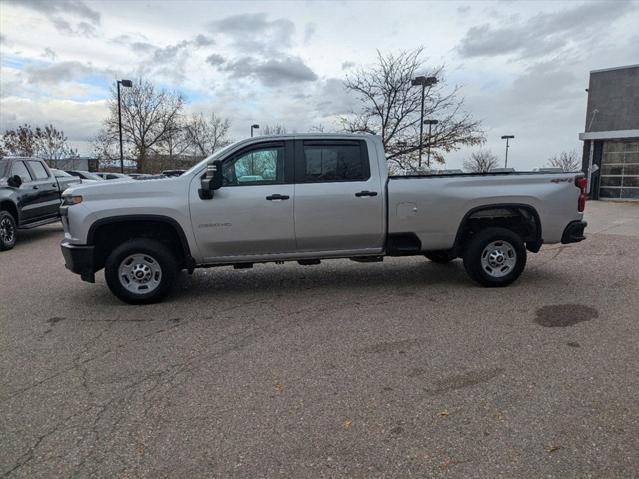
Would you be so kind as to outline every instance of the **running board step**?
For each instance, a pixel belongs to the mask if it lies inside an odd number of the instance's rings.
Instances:
[[[306,260],[299,260],[297,261],[299,265],[317,265],[321,264],[321,260],[317,259],[310,259]]]

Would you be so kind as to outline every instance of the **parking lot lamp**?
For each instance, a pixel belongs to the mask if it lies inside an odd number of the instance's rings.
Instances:
[[[506,140],[505,160],[505,168],[507,168],[508,155],[509,143],[509,139],[514,139],[514,135],[505,135],[500,138]]]
[[[438,81],[436,77],[432,77],[418,76],[412,80],[411,85],[414,86],[421,86],[422,88],[421,98],[420,123],[419,157],[418,167],[421,168],[423,141],[424,110],[425,90],[427,86],[429,87],[437,83]]]
[[[430,119],[426,119],[423,123],[428,125],[429,128],[428,133],[427,159],[427,168],[430,169],[430,164],[431,144],[431,139],[432,125],[436,125],[438,124],[438,120]]]
[[[254,124],[252,125],[251,126],[251,137],[253,137],[253,131],[254,129],[258,129],[260,128],[258,124]]]
[[[121,173],[124,173],[123,154],[122,124],[121,113],[121,103],[120,86],[126,87],[128,88],[132,87],[132,80],[117,80],[117,85],[118,107],[118,115],[119,135],[120,157]]]

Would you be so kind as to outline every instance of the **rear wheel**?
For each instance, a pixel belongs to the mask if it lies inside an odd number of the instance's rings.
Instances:
[[[146,304],[160,301],[169,293],[176,279],[178,269],[175,258],[169,249],[161,243],[154,240],[141,238],[130,240],[120,245],[108,256],[105,266],[105,279],[111,291],[121,300],[131,304]]]
[[[15,245],[16,241],[17,231],[16,222],[12,214],[7,211],[0,211],[0,251],[12,249]]]
[[[463,258],[465,268],[470,277],[481,285],[492,287],[505,286],[515,281],[521,275],[526,263],[526,249],[522,238],[514,232],[505,228],[488,228],[477,233],[468,241]]]
[[[424,253],[424,256],[431,261],[436,263],[443,264],[447,263],[454,260],[457,256],[453,254],[450,250],[443,250],[439,251],[428,251]]]

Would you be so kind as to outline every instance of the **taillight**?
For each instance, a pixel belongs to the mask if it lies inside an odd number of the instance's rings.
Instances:
[[[575,177],[575,185],[580,189],[580,193],[578,199],[578,211],[583,212],[585,208],[586,198],[587,179],[584,177]]]

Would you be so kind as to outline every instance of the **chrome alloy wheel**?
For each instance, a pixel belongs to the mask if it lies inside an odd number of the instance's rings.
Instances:
[[[118,270],[118,275],[121,285],[129,291],[135,294],[145,294],[154,291],[160,284],[162,277],[162,268],[156,259],[147,254],[134,254],[126,257],[120,264]]]
[[[515,249],[509,242],[498,240],[487,245],[482,252],[481,257],[481,265],[483,270],[492,277],[499,278],[507,275],[514,269],[517,262],[517,255]]]
[[[0,221],[0,237],[5,244],[10,244],[14,241],[15,235],[15,229],[12,223],[9,218],[5,217]]]

